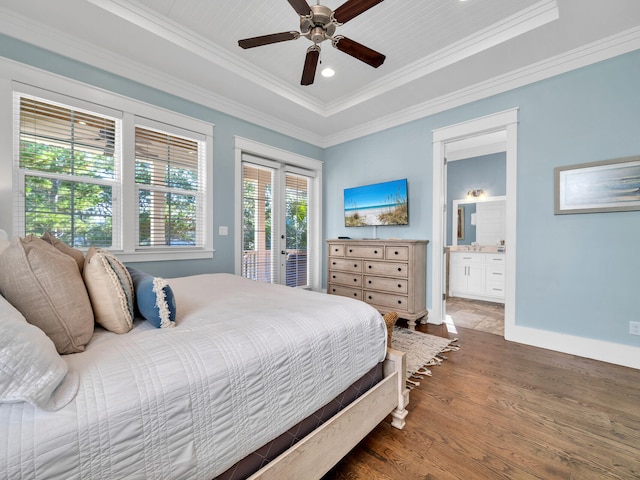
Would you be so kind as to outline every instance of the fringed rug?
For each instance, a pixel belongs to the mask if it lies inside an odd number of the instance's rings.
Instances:
[[[431,376],[431,371],[429,367],[440,365],[447,357],[442,354],[446,352],[458,350],[457,338],[452,340],[416,331],[409,330],[406,328],[396,326],[393,328],[392,343],[392,348],[406,353],[407,373],[407,387],[412,388],[420,385],[420,380],[427,376]]]

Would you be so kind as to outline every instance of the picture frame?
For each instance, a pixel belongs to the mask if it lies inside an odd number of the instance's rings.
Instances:
[[[558,167],[554,168],[554,180],[555,194],[554,211],[555,215],[566,214],[614,212],[640,210],[640,156],[634,156],[574,165]]]
[[[459,240],[463,240],[464,238],[464,207],[458,207],[457,212],[457,239]]]

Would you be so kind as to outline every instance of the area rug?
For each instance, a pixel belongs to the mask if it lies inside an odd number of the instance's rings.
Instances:
[[[413,331],[402,327],[394,326],[392,338],[392,348],[402,351],[406,353],[407,375],[407,387],[412,388],[420,385],[420,380],[427,376],[431,376],[432,373],[429,367],[438,366],[446,359],[445,352],[455,351],[459,350],[458,339],[449,339],[427,334],[417,331]]]

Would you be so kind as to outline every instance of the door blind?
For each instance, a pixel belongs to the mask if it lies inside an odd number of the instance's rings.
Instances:
[[[274,174],[275,170],[271,168],[244,163],[242,169],[242,264],[241,273],[244,277],[259,281],[271,283],[274,277],[272,250],[272,226]]]

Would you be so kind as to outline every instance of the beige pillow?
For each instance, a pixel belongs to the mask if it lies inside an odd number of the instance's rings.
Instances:
[[[49,232],[45,232],[40,238],[53,246],[60,251],[72,257],[76,262],[81,273],[82,273],[84,265],[85,258],[83,253],[79,250],[74,248],[59,240],[59,239]]]
[[[94,327],[94,317],[88,295],[76,263],[73,259],[37,237],[30,235],[23,239],[16,237],[0,257],[0,293],[16,308],[21,312],[28,322],[42,329],[53,342],[59,353],[72,353],[84,351],[86,345],[91,338]]]
[[[92,246],[87,253],[83,273],[84,279],[91,301],[96,321],[106,329],[116,333],[126,333],[131,330],[134,316],[133,310],[134,292],[133,284],[129,273],[126,268],[113,254]]]

